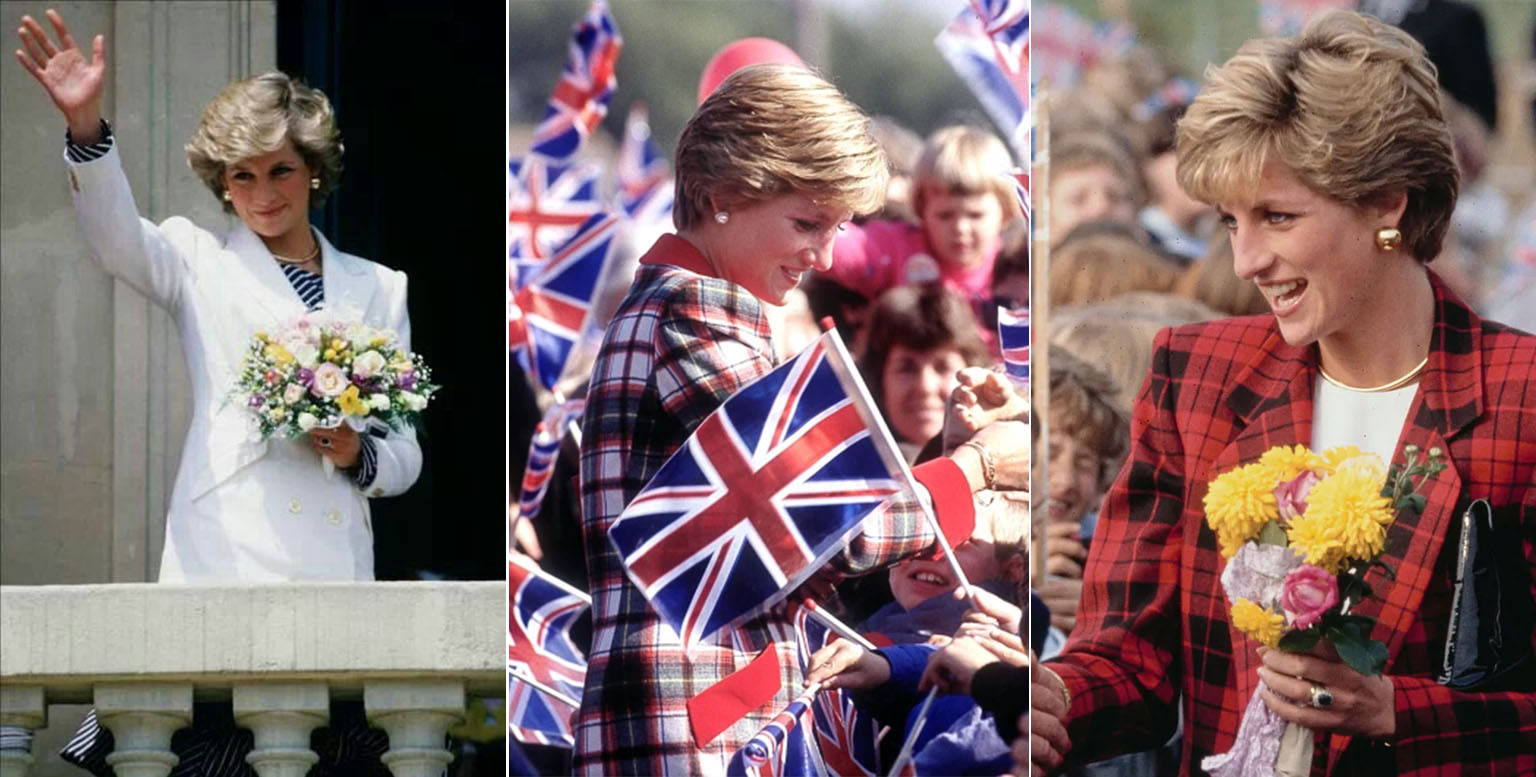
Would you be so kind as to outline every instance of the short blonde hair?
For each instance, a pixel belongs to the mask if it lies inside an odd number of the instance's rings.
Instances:
[[[1407,207],[1398,225],[1407,252],[1426,262],[1438,255],[1460,186],[1451,135],[1443,114],[1435,71],[1420,45],[1403,31],[1350,11],[1333,11],[1315,18],[1298,37],[1254,40],[1244,44],[1226,64],[1206,71],[1206,85],[1181,121],[1177,144],[1179,184],[1195,198],[1212,203],[1232,197],[1252,196],[1268,160],[1280,162],[1310,188],[1341,203],[1360,207],[1399,192],[1407,193]]]
[[[874,211],[882,205],[888,178],[886,157],[870,133],[870,120],[835,87],[805,67],[763,63],[733,72],[699,107],[682,132],[676,152],[674,225],[682,231],[702,222],[714,207],[729,209],[794,192],[859,214]]]
[[[1050,175],[1053,179],[1058,175],[1096,166],[1106,167],[1126,184],[1126,189],[1137,209],[1145,204],[1146,194],[1139,164],[1128,139],[1112,130],[1097,132],[1086,132],[1062,139],[1050,151]]]
[[[319,207],[325,196],[337,186],[342,170],[343,145],[332,107],[324,93],[279,72],[270,72],[227,85],[205,108],[198,126],[186,147],[189,166],[220,200],[225,190],[224,173],[229,165],[277,150],[290,139],[319,185],[310,196],[311,207]],[[225,212],[233,212],[232,203],[222,202]]]
[[[1004,214],[1015,214],[1018,208],[1010,205],[1011,185],[1005,176],[1015,165],[1004,143],[994,133],[971,126],[955,125],[942,128],[932,133],[924,144],[913,175],[913,209],[921,217],[928,190],[932,188],[948,194],[965,195],[991,194],[996,197]]]
[[[1050,303],[1055,306],[1098,302],[1132,291],[1169,291],[1178,279],[1180,270],[1172,261],[1158,254],[1139,241],[1129,229],[1111,222],[1088,222],[1073,230],[1055,250],[1051,263],[1048,287]]]

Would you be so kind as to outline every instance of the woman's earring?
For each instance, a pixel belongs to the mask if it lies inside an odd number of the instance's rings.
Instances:
[[[312,177],[310,180],[310,190],[317,190],[320,186],[320,179],[317,177]]]
[[[232,197],[229,191],[227,189],[222,191],[221,195],[223,202],[232,202]]]
[[[1398,229],[1391,227],[1384,227],[1377,230],[1375,234],[1375,242],[1378,247],[1385,251],[1391,251],[1395,250],[1400,246],[1402,239],[1402,234]]]
[[[719,224],[723,225],[729,222],[729,214],[725,211],[719,211],[714,214],[714,220]]]

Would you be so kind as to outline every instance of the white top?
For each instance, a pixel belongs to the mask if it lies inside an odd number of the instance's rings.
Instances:
[[[1375,453],[1385,462],[1391,462],[1408,413],[1418,389],[1418,383],[1414,382],[1396,390],[1381,392],[1362,392],[1338,387],[1319,376],[1314,381],[1314,411],[1311,437],[1313,450],[1319,452],[1338,446],[1355,445],[1363,451]]]

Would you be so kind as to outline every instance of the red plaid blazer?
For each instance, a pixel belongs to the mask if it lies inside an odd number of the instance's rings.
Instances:
[[[1180,696],[1185,724],[1181,772],[1192,773],[1202,757],[1231,748],[1244,707],[1257,685],[1257,644],[1232,628],[1218,577],[1225,563],[1200,508],[1208,482],[1217,474],[1255,459],[1273,445],[1310,444],[1316,349],[1287,346],[1269,315],[1163,330],[1155,340],[1153,364],[1134,407],[1132,453],[1106,498],[1088,562],[1077,627],[1062,655],[1051,663],[1074,697],[1067,717],[1074,761],[1158,746],[1172,733]],[[1397,570],[1395,582],[1373,577],[1376,595],[1355,610],[1379,618],[1373,636],[1388,645],[1398,731],[1390,743],[1319,733],[1314,775],[1507,775],[1536,773],[1536,693],[1460,693],[1436,684],[1449,617],[1456,543],[1446,543],[1472,499],[1488,499],[1498,520],[1519,523],[1532,579],[1536,577],[1536,337],[1478,318],[1431,273],[1438,306],[1429,361],[1398,443],[1445,450],[1450,467],[1428,482],[1423,514],[1404,511],[1390,529],[1383,558]]]
[[[592,372],[583,425],[580,485],[594,633],[585,686],[575,732],[575,768],[580,775],[720,775],[735,752],[788,703],[803,683],[786,603],[704,644],[691,660],[678,643],[663,636],[660,619],[628,578],[606,532],[627,504],[703,420],[736,390],[774,367],[769,327],[760,303],[742,287],[711,276],[703,257],[683,239],[665,234],[644,257],[632,287],[609,326]],[[823,573],[830,576],[867,573],[932,546],[935,539],[914,503],[897,502],[870,518]],[[778,693],[708,742],[695,742],[686,702],[753,661],[766,650],[777,651]],[[947,536],[968,536],[970,515],[938,512]]]

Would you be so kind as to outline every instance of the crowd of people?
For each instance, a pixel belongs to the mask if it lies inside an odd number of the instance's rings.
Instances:
[[[890,733],[881,743],[888,766],[930,687],[940,692],[916,741],[917,774],[1192,774],[1204,758],[1229,748],[1257,683],[1272,710],[1319,732],[1315,773],[1528,773],[1536,747],[1536,689],[1525,670],[1483,687],[1449,690],[1433,677],[1445,644],[1455,559],[1451,517],[1482,498],[1525,539],[1525,575],[1536,568],[1530,538],[1536,429],[1523,411],[1536,378],[1536,340],[1478,315],[1510,308],[1519,222],[1479,219],[1493,193],[1478,184],[1488,124],[1441,91],[1423,47],[1400,30],[1354,13],[1334,13],[1291,38],[1251,43],[1196,85],[1143,45],[1100,64],[1048,101],[1049,221],[1034,226],[1049,248],[1047,364],[1033,391],[1048,394],[1048,416],[1030,424],[1028,390],[1001,375],[997,314],[1029,309],[1031,236],[1005,172],[1019,165],[996,134],[975,126],[940,127],[923,139],[883,118],[871,121],[821,78],[793,64],[745,68],[706,94],[677,147],[677,230],[646,250],[591,367],[566,385],[588,399],[581,444],[564,451],[562,494],[520,528],[527,549],[593,596],[590,662],[573,752],[524,747],[536,768],[584,773],[714,773],[808,682],[845,690]],[[964,591],[911,502],[897,500],[819,575],[783,603],[687,655],[667,635],[607,542],[607,528],[660,465],[726,397],[816,336],[827,318],[851,346],[863,379],[899,448],[937,504],[939,521],[971,587]],[[1403,582],[1378,590],[1394,657],[1386,675],[1360,676],[1322,649],[1300,654],[1259,648],[1231,626],[1217,575],[1224,562],[1202,517],[1202,495],[1215,472],[1279,444],[1354,444],[1392,463],[1401,445],[1444,448],[1460,475],[1460,488],[1438,493],[1417,525],[1405,518],[1388,549]],[[782,682],[775,696],[709,741],[696,741],[686,702],[766,650],[778,650]],[[877,650],[841,639],[797,665],[789,611],[808,597],[854,626]],[[1032,503],[1028,491],[1030,459],[1049,461],[1049,492]],[[1450,730],[1436,708],[1477,709]],[[1530,643],[1530,619],[1514,621],[1519,642]],[[1326,687],[1333,706],[1308,704]]]

